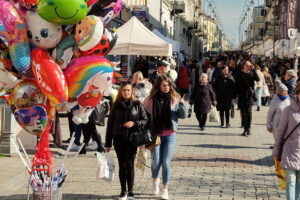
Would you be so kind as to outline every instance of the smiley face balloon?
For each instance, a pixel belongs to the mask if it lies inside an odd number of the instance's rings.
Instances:
[[[38,6],[38,12],[41,17],[50,22],[59,24],[64,25],[74,24],[82,20],[86,15],[88,11],[88,7],[86,1],[87,0],[40,0]]]

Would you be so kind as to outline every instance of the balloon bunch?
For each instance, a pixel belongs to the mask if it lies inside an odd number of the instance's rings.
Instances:
[[[112,84],[114,65],[103,56],[108,54],[115,44],[117,39],[116,32],[104,27],[110,20],[117,16],[122,7],[122,0],[9,0],[0,0],[0,95],[5,96],[18,124],[28,132],[40,137],[36,155],[33,161],[40,166],[44,164],[50,169],[51,155],[45,156],[46,152],[40,153],[41,149],[49,151],[49,142],[48,133],[56,111],[61,108],[70,109],[78,104],[79,108],[74,114],[73,122],[80,124],[88,122],[89,116],[102,97],[109,94]]]

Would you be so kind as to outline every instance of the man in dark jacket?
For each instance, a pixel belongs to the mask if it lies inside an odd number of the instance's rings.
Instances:
[[[221,127],[225,126],[224,125],[224,113],[226,117],[226,128],[230,127],[229,118],[230,110],[232,106],[232,102],[236,97],[235,81],[233,77],[229,72],[229,67],[225,65],[221,67],[222,74],[217,77],[215,82],[214,87],[216,93],[217,105],[217,110],[220,111]]]
[[[216,79],[221,73],[221,68],[223,65],[222,61],[220,61],[216,64],[218,65],[216,66],[212,76],[212,83],[214,84],[216,80]]]
[[[172,80],[172,84],[173,88],[176,88],[176,84],[175,84],[173,79],[170,77],[169,72],[169,66],[168,68],[169,63],[167,61],[163,60],[161,61],[159,61],[157,66],[157,70],[152,73],[150,77],[149,82],[153,85],[154,85],[158,77],[158,76],[162,75],[166,75],[167,76]]]
[[[252,107],[255,101],[256,101],[255,91],[254,89],[255,81],[259,81],[259,77],[254,69],[254,68],[253,64],[249,61],[247,61],[243,64],[242,68],[242,72],[237,77],[236,81],[236,85],[238,96],[238,104],[239,108],[241,111],[242,123],[244,127],[244,131],[242,135],[247,136],[251,134],[251,130],[252,112]]]

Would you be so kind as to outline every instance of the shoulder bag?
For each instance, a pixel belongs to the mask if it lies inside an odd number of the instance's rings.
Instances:
[[[282,153],[283,153],[283,149],[284,145],[287,140],[293,133],[300,125],[300,121],[288,135],[285,139],[283,135],[283,137],[282,141],[280,143],[278,154],[278,161],[281,161]]]
[[[144,145],[150,145],[152,142],[152,137],[150,132],[149,129],[139,128],[137,128],[137,131],[136,131],[131,134],[130,135],[129,139],[130,143],[137,147]]]

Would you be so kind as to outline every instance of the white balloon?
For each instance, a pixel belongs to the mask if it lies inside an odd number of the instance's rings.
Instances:
[[[44,49],[51,49],[56,47],[56,46],[60,41],[62,37],[62,27],[59,25],[52,23],[49,22],[43,19],[36,12],[28,11],[26,15],[26,20],[28,32],[28,37],[33,45],[36,46],[40,47]]]

